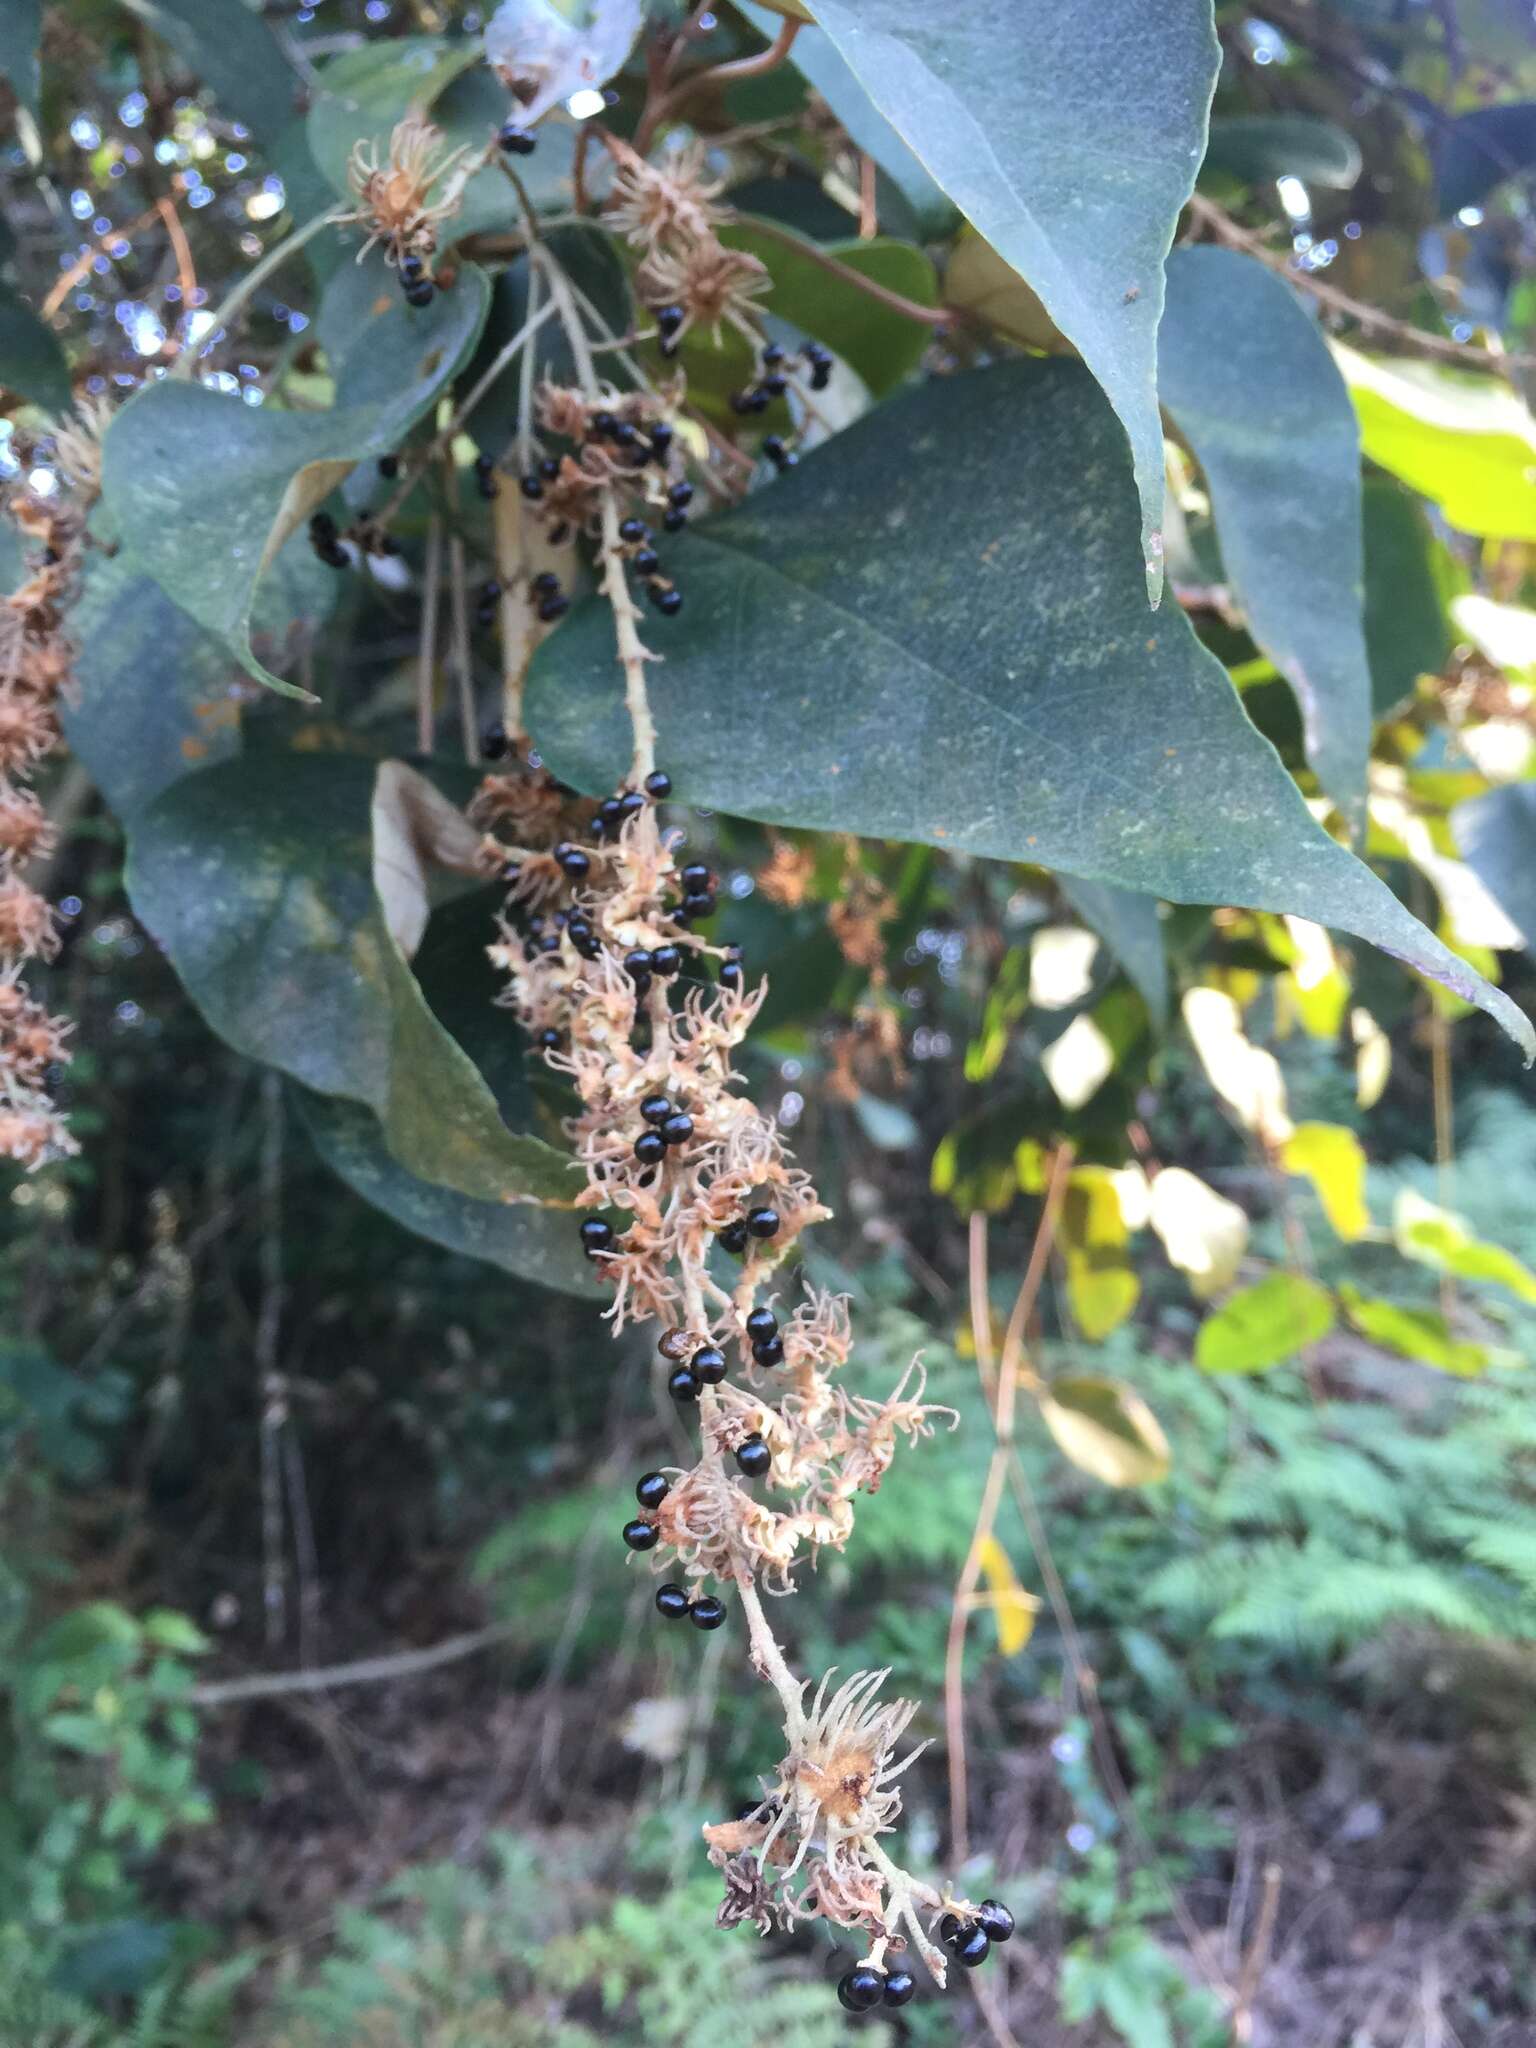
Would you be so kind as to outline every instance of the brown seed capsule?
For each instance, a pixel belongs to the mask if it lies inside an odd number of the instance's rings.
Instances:
[[[665,1332],[658,1343],[658,1350],[663,1357],[674,1362],[681,1360],[688,1356],[694,1341],[687,1331],[679,1328],[673,1328]]]

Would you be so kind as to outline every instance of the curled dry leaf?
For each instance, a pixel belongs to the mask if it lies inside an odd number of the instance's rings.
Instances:
[[[464,875],[482,876],[483,870],[476,860],[481,838],[462,812],[420,773],[400,761],[385,761],[377,771],[371,807],[373,880],[388,930],[406,958],[413,956],[425,931],[431,908],[429,869],[433,865]]]

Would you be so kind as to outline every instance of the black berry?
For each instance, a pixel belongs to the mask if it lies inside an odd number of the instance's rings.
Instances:
[[[674,1105],[669,1097],[660,1093],[644,1098],[640,1106],[640,1113],[646,1122],[657,1125],[664,1123],[674,1112]]]
[[[703,863],[694,862],[684,866],[680,872],[680,881],[687,892],[705,892],[711,887],[712,877],[710,869]]]
[[[519,486],[522,494],[529,502],[541,500],[543,496],[543,482],[536,473],[531,472],[521,477]]]
[[[950,1946],[957,1960],[966,1968],[976,1968],[985,1960],[990,1951],[991,1944],[985,1929],[980,1924],[972,1923],[965,1928]]]
[[[565,614],[570,609],[570,598],[563,594],[554,594],[541,599],[537,607],[537,617],[544,622],[552,622]]]
[[[425,265],[422,257],[413,253],[408,253],[400,258],[398,266],[399,275],[404,283],[410,283],[419,280],[425,273]]]
[[[682,955],[680,949],[675,945],[668,943],[654,949],[652,955],[653,970],[658,976],[669,977],[677,973],[682,965]]]
[[[988,1899],[983,1902],[977,1914],[978,1924],[984,1929],[992,1943],[1008,1942],[1015,1930],[1015,1920],[1010,1910],[998,1900]]]
[[[837,1989],[838,1999],[843,2008],[852,2013],[862,2013],[870,2010],[880,2002],[885,1980],[883,1974],[866,1964],[860,1964],[847,1972],[840,1980]]]
[[[946,1912],[939,1921],[937,1931],[939,1939],[944,1946],[952,1947],[966,1925],[959,1916],[952,1912]]]
[[[621,821],[634,816],[646,808],[646,797],[637,791],[625,791],[619,799]],[[651,778],[647,778],[648,784]]]
[[[778,1334],[778,1321],[773,1312],[765,1307],[756,1307],[747,1315],[745,1327],[750,1340],[755,1343],[765,1342]]]
[[[643,577],[656,573],[660,567],[660,557],[652,547],[641,547],[632,558],[632,565],[636,573]]]
[[[377,466],[379,475],[385,479],[394,479],[399,473],[399,457],[394,454],[386,454],[378,459]]]
[[[762,452],[780,471],[795,465],[797,459],[779,436],[767,436],[762,445]]]
[[[665,1157],[666,1142],[659,1132],[646,1129],[634,1142],[634,1156],[645,1165],[655,1165]]]
[[[559,1031],[553,1027],[547,1027],[539,1033],[537,1042],[544,1051],[551,1051],[556,1049],[560,1046],[561,1038]]]
[[[917,1981],[911,1970],[899,1965],[887,1973],[882,1995],[884,2004],[891,2007],[901,2007],[910,2002],[914,1996],[917,1988]]]
[[[727,1369],[727,1362],[723,1353],[716,1345],[705,1345],[693,1353],[688,1365],[695,1378],[702,1384],[717,1384],[724,1379]]]
[[[670,339],[678,333],[684,322],[685,316],[683,308],[673,303],[657,309],[655,317],[659,333],[664,339]]]
[[[688,514],[680,508],[670,507],[663,514],[662,524],[665,531],[671,533],[682,531],[688,525]]]
[[[758,1365],[767,1368],[775,1367],[784,1363],[785,1349],[782,1337],[774,1335],[753,1344],[753,1356]]]
[[[641,1507],[654,1512],[670,1492],[670,1484],[662,1473],[652,1471],[642,1475],[635,1488],[636,1497]]]
[[[695,1132],[693,1118],[685,1113],[679,1113],[668,1118],[660,1128],[660,1134],[667,1146],[679,1146],[689,1141]]]
[[[699,1382],[690,1366],[685,1364],[673,1371],[667,1382],[668,1391],[674,1400],[681,1402],[696,1399],[699,1391]]]
[[[775,373],[765,376],[762,380],[759,388],[771,398],[782,397],[788,388],[788,380],[783,374]]]
[[[592,415],[589,424],[589,432],[595,435],[606,436],[611,434],[617,423],[616,417],[610,410],[600,410]]]
[[[553,571],[546,570],[540,572],[531,579],[530,590],[533,596],[547,596],[557,593],[560,588],[560,577]]]
[[[423,278],[405,286],[404,293],[407,303],[413,307],[420,308],[431,304],[435,294],[435,287],[430,279]]]
[[[591,864],[589,855],[582,849],[569,842],[563,842],[555,847],[554,856],[558,864],[570,879],[579,880],[589,875]]]
[[[649,429],[652,455],[658,460],[663,460],[669,452],[675,436],[675,430],[669,423],[659,422]]]
[[[697,891],[686,894],[681,907],[686,918],[690,921],[707,918],[714,914],[717,906],[715,895],[708,891]]]
[[[784,360],[784,350],[778,343],[770,342],[763,347],[761,354],[761,362],[765,368],[772,368]]]
[[[620,538],[627,543],[638,543],[646,538],[647,530],[643,522],[638,517],[628,517],[621,522],[618,530]]]
[[[772,1461],[772,1452],[760,1433],[754,1433],[746,1438],[737,1448],[735,1453],[736,1461],[741,1472],[750,1478],[760,1477],[769,1471]]]
[[[726,1618],[726,1610],[723,1602],[713,1595],[703,1595],[693,1601],[689,1608],[689,1619],[700,1630],[710,1631],[720,1626]]]
[[[772,1207],[764,1205],[751,1209],[746,1219],[747,1228],[752,1236],[765,1240],[770,1239],[776,1235],[780,1227],[780,1215]]]
[[[590,1252],[602,1251],[612,1245],[615,1234],[611,1225],[601,1218],[591,1217],[584,1220],[579,1228],[583,1246]]]
[[[694,486],[685,480],[673,484],[668,491],[668,501],[671,506],[678,509],[684,509],[690,504],[694,496]]]
[[[650,950],[637,947],[626,952],[623,958],[624,968],[633,979],[638,980],[649,976],[652,970],[652,956]]]
[[[638,1518],[625,1524],[622,1532],[624,1541],[630,1549],[641,1552],[654,1548],[659,1540],[659,1531],[649,1522]]]
[[[521,156],[531,155],[537,146],[536,137],[515,123],[508,121],[500,130],[497,137],[498,145],[504,152]]]
[[[538,465],[538,474],[544,481],[553,481],[559,476],[561,464],[557,457],[545,457]]]
[[[644,788],[647,795],[654,800],[660,801],[670,797],[672,790],[671,778],[665,771],[655,770],[645,778]]]
[[[682,1587],[674,1583],[667,1583],[658,1589],[655,1596],[655,1604],[659,1612],[668,1619],[678,1619],[690,1613],[690,1605],[687,1594]]]
[[[683,601],[681,592],[675,588],[660,590],[653,587],[650,593],[654,608],[666,616],[674,616],[681,610]]]
[[[743,1220],[737,1219],[723,1228],[717,1235],[717,1242],[728,1254],[739,1255],[746,1250],[748,1239],[747,1226]]]

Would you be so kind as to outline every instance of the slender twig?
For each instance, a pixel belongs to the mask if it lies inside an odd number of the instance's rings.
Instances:
[[[442,523],[440,516],[434,512],[429,522],[427,539],[417,676],[417,750],[424,756],[430,756],[433,750],[435,721],[434,682],[441,561]]]
[[[1231,2019],[1231,2040],[1234,2048],[1245,2048],[1252,2037],[1252,2009],[1269,1959],[1278,1912],[1283,1873],[1280,1864],[1270,1863],[1265,1867],[1257,1924],[1239,1975]]]
[[[270,249],[233,289],[209,319],[205,342],[187,345],[168,373],[172,378],[188,375],[196,361],[211,349],[222,330],[227,331],[236,316],[270,275],[325,228],[338,223],[345,217],[342,209],[332,207]]]
[[[269,1069],[262,1082],[262,1132],[259,1168],[261,1215],[260,1262],[261,1295],[253,1346],[258,1395],[264,1630],[269,1647],[281,1642],[285,1630],[287,1610],[281,1448],[287,1416],[286,1390],[278,1365],[283,1294],[282,1233],[283,1103],[281,1076]]]
[[[206,1708],[297,1693],[325,1692],[347,1686],[383,1682],[414,1676],[475,1653],[515,1633],[514,1623],[497,1623],[418,1650],[391,1653],[337,1665],[288,1672],[260,1673],[199,1685],[191,1690],[190,1699],[194,1707]]]
[[[449,539],[449,563],[451,642],[463,752],[467,764],[475,766],[478,756],[477,729],[468,609],[467,571],[464,541],[455,531]]]
[[[754,216],[751,224],[753,235],[782,244],[848,286],[890,310],[916,323],[935,328],[953,326],[957,318],[954,308],[924,306],[890,289],[833,256],[819,246],[773,222]]]
[[[798,20],[786,18],[773,43],[763,51],[691,74],[649,101],[636,131],[634,147],[642,156],[647,152],[661,124],[672,117],[678,108],[697,91],[706,87],[716,89],[769,72],[785,61],[802,24]]]

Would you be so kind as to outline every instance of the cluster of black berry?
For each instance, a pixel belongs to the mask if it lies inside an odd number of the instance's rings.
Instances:
[[[423,258],[413,252],[401,256],[397,267],[405,299],[409,305],[420,308],[430,304],[434,296],[435,286]]]
[[[333,516],[321,509],[313,514],[309,522],[309,536],[312,548],[321,561],[336,569],[345,569],[351,566],[351,558],[340,543],[339,530]]]
[[[882,2003],[889,2007],[901,2007],[910,2002],[918,1988],[916,1978],[910,1970],[899,1964],[888,1971],[882,1971],[868,1964],[860,1964],[846,1972],[838,1984],[838,1998],[844,2009],[852,2013],[866,2013]]]
[[[761,351],[761,374],[753,384],[731,395],[730,402],[733,411],[742,416],[764,413],[775,398],[783,397],[788,389],[788,375],[784,368],[786,357],[783,347],[770,342]],[[823,391],[829,384],[833,363],[830,353],[818,343],[808,340],[798,352],[806,365],[812,390]],[[779,467],[788,467],[793,459],[778,437],[770,437],[777,443],[779,453],[768,456]]]
[[[995,1899],[985,1900],[971,1919],[947,1912],[940,1921],[938,1931],[940,1942],[967,1968],[977,1967],[986,1959],[993,1945],[1008,1942],[1015,1930],[1015,1919],[1007,1907]]]
[[[541,622],[550,623],[564,615],[569,610],[571,599],[562,590],[559,577],[552,571],[545,570],[532,577],[528,593]]]
[[[769,1206],[758,1206],[750,1210],[745,1216],[734,1219],[717,1233],[716,1242],[729,1254],[739,1256],[745,1252],[751,1239],[767,1240],[776,1235],[780,1226],[779,1212]],[[726,979],[722,968],[721,979]],[[761,1360],[761,1363],[778,1362]],[[737,965],[739,970],[739,951]]]
[[[494,459],[490,456],[483,453],[476,456],[473,467],[477,488],[481,497],[488,500],[496,499],[498,492]]]
[[[675,355],[679,344],[679,336],[686,317],[683,307],[669,303],[657,309],[655,315],[658,332],[658,342],[660,353],[669,359]]]
[[[637,516],[628,516],[620,523],[619,534],[628,563],[645,585],[650,602],[663,615],[674,616],[682,609],[683,598],[674,581],[665,575],[649,528]],[[687,509],[694,495],[693,485],[680,480],[669,488],[667,506],[662,519],[664,531],[678,533],[687,525]]]

